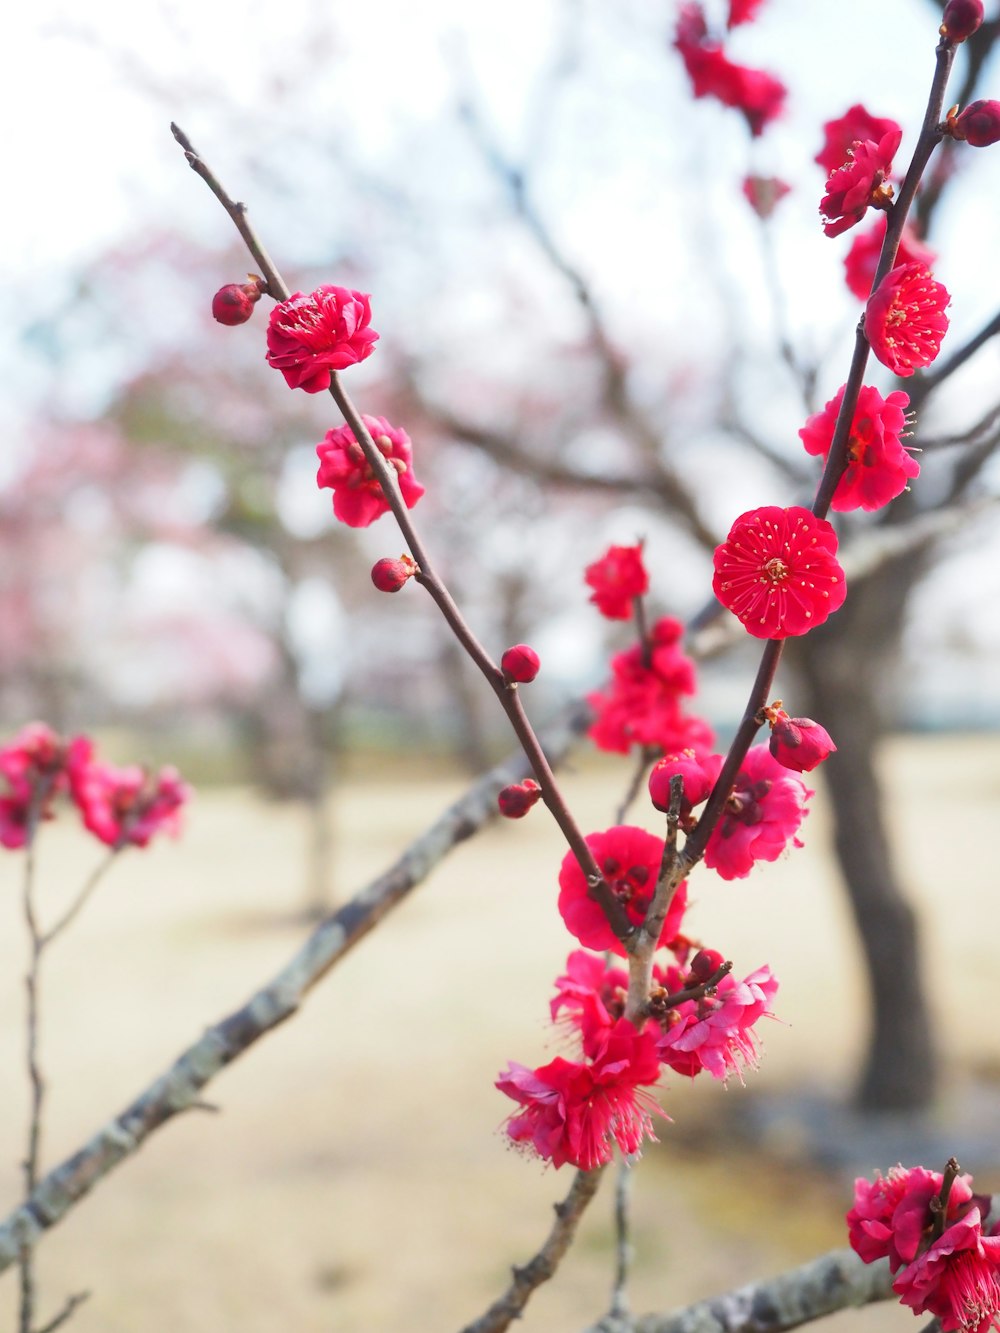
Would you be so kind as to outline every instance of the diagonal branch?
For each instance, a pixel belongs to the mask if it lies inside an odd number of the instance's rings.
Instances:
[[[463,1329],[460,1333],[503,1333],[515,1319],[519,1319],[529,1299],[538,1286],[552,1277],[572,1242],[581,1216],[599,1188],[604,1166],[591,1171],[578,1171],[566,1199],[555,1205],[556,1220],[544,1244],[526,1265],[513,1267],[511,1283],[506,1292],[481,1316]]]
[[[0,1224],[0,1273],[18,1259],[24,1247],[33,1247],[49,1228],[61,1220],[94,1186],[139,1149],[148,1137],[175,1116],[197,1105],[201,1091],[220,1071],[295,1013],[308,993],[340,959],[373,929],[389,911],[400,903],[456,845],[473,835],[497,812],[496,797],[501,787],[523,779],[530,770],[525,756],[519,753],[483,775],[418,838],[390,868],[316,928],[282,970],[235,1011],[212,1026],[126,1108],[102,1127],[87,1143],[39,1182],[27,1200]],[[546,751],[554,764],[563,758],[588,720],[586,711],[575,710],[543,734]]]

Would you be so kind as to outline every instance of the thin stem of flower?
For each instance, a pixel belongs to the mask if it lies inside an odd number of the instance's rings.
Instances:
[[[666,1010],[677,1006],[687,1001],[700,999],[714,991],[723,978],[732,971],[733,965],[732,961],[725,961],[706,981],[670,994],[657,998],[656,1006],[658,1010]]]
[[[104,859],[98,863],[74,900],[62,916],[40,937],[40,948],[46,947],[73,922],[100,883],[114,859],[123,847],[120,841],[109,849]]]
[[[635,766],[627,789],[622,800],[615,813],[615,825],[623,824],[630,808],[640,791],[648,768],[661,752],[653,747],[642,747],[638,753]]]
[[[640,648],[643,666],[648,670],[652,664],[652,643],[650,638],[644,600],[641,594],[634,598],[633,611]]]
[[[932,1241],[938,1239],[945,1231],[947,1224],[947,1212],[949,1199],[952,1187],[961,1170],[956,1158],[952,1157],[947,1162],[943,1175],[942,1185],[938,1195],[931,1200],[930,1207],[932,1215]]]
[[[578,1171],[568,1194],[562,1202],[555,1205],[556,1221],[543,1245],[527,1264],[512,1268],[512,1281],[506,1292],[477,1319],[464,1327],[461,1333],[503,1333],[520,1315],[536,1288],[552,1277],[573,1240],[580,1218],[597,1191],[605,1167],[600,1167],[592,1171]]]

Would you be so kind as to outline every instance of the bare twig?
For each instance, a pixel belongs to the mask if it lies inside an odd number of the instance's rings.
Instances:
[[[62,1310],[51,1320],[41,1328],[35,1333],[53,1333],[70,1319],[78,1307],[88,1299],[91,1294],[87,1291],[72,1295],[68,1298]]]
[[[183,1111],[204,1105],[200,1092],[226,1066],[295,1013],[310,989],[394,907],[422,882],[438,862],[496,814],[496,795],[502,787],[524,778],[529,770],[526,758],[519,753],[484,775],[401,855],[398,862],[317,927],[283,969],[238,1009],[212,1026],[177,1059],[174,1064],[76,1152],[41,1179],[23,1204],[0,1223],[0,1273],[18,1259],[23,1246],[33,1247],[47,1230],[60,1221],[96,1184],[132,1155],[153,1132]],[[561,760],[586,722],[587,713],[578,711],[544,732],[545,748],[554,764]]]
[[[615,1274],[608,1314],[613,1317],[620,1317],[628,1314],[627,1284],[633,1251],[630,1240],[630,1207],[633,1178],[633,1165],[627,1158],[623,1158],[618,1165],[615,1187],[615,1225],[616,1253]]]
[[[117,845],[110,847],[105,857],[95,868],[76,897],[61,917],[44,933],[39,942],[41,948],[45,948],[67,928],[77,916],[95,891],[114,859],[123,848],[120,841]]]
[[[507,1290],[483,1315],[463,1328],[462,1333],[503,1333],[515,1319],[519,1318],[533,1292],[553,1275],[573,1240],[580,1218],[598,1189],[604,1167],[588,1172],[578,1170],[571,1188],[564,1201],[555,1205],[556,1220],[544,1244],[526,1265],[513,1267],[511,1283]]]

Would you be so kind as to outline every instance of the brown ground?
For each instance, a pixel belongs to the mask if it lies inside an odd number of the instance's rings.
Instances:
[[[501,1290],[509,1263],[533,1252],[570,1180],[507,1151],[497,1129],[507,1109],[491,1082],[509,1057],[534,1064],[552,1056],[544,1018],[551,984],[568,951],[552,892],[561,847],[542,810],[469,843],[324,982],[298,1017],[249,1053],[209,1089],[221,1114],[191,1113],[162,1129],[50,1235],[39,1252],[43,1323],[71,1292],[88,1287],[94,1295],[69,1325],[78,1333],[354,1333],[448,1333],[476,1315]],[[44,1062],[52,1083],[44,1160],[56,1163],[132,1097],[208,1024],[236,1006],[283,962],[299,940],[301,826],[296,813],[266,807],[239,791],[202,795],[181,842],[123,860],[73,931],[54,947],[45,976]],[[665,1309],[782,1268],[842,1242],[848,1184],[737,1148],[706,1131],[721,1104],[738,1116],[742,1088],[688,1087],[673,1079],[662,1099],[673,1117],[636,1174],[634,1308]],[[900,853],[923,911],[939,1022],[955,1079],[1000,1069],[995,963],[998,913],[994,848],[1000,789],[1000,738],[900,740],[889,752]],[[765,1062],[751,1089],[846,1088],[859,1055],[863,1008],[844,910],[829,868],[821,793],[807,828],[807,849],[734,885],[699,876],[692,927],[746,971],[767,960],[781,979],[780,1024],[767,1025]],[[346,894],[379,870],[461,785],[429,779],[397,785],[357,781],[338,798],[338,876]],[[23,931],[19,912],[18,859],[8,855],[0,869],[0,1211],[17,1202],[26,1104],[22,1048]],[[610,1198],[599,1197],[562,1272],[530,1305],[523,1333],[572,1333],[601,1314],[609,1281]],[[50,917],[94,851],[69,829],[54,827],[43,843],[40,874]],[[605,828],[623,771],[605,766],[568,775],[568,794],[585,827]],[[917,1329],[906,1311],[888,1308],[842,1317],[844,1327]],[[2,1279],[0,1328],[15,1327],[16,1280]]]

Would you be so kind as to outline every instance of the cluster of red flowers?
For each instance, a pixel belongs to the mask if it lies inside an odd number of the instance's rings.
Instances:
[[[894,1277],[893,1289],[915,1314],[930,1313],[938,1318],[943,1333],[966,1329],[967,1333],[985,1333],[992,1328],[1000,1328],[1000,1237],[997,1225],[985,1236],[981,1225],[989,1209],[989,1197],[973,1195],[971,1176],[948,1177],[921,1167],[905,1169],[900,1165],[872,1181],[860,1177],[855,1183],[854,1205],[847,1214],[850,1244],[866,1264],[887,1257]]]
[[[666,1068],[693,1078],[703,1072],[721,1080],[756,1065],[760,1046],[753,1028],[759,1019],[770,1014],[777,983],[766,966],[737,982],[717,951],[703,948],[687,961],[694,946],[684,936],[674,936],[674,958],[664,966],[654,966],[650,1014],[640,1029],[623,1017],[629,978],[624,969],[609,965],[597,955],[578,950],[569,956],[565,974],[557,979],[550,1017],[568,1027],[580,1046],[583,1059],[558,1058],[534,1070],[512,1062],[495,1085],[519,1105],[506,1122],[507,1137],[558,1167],[566,1163],[588,1170],[610,1161],[615,1145],[625,1154],[636,1154],[645,1138],[653,1138],[653,1115],[663,1113],[650,1091]]]
[[[726,56],[722,42],[710,36],[702,6],[697,3],[683,3],[680,8],[673,44],[684,64],[696,98],[712,97],[743,114],[753,136],[760,136],[768,124],[781,114],[787,93],[786,85],[769,73],[735,63]],[[755,18],[759,4],[745,1],[730,7],[729,28]]]
[[[146,846],[157,832],[178,833],[181,809],[192,793],[173,768],[164,768],[155,777],[137,765],[118,768],[94,757],[93,743],[84,735],[66,742],[41,722],[24,727],[0,752],[0,772],[6,780],[9,790],[0,798],[0,845],[13,849],[26,847],[39,820],[52,817],[53,797],[66,791],[79,812],[86,828],[109,847]]]
[[[604,617],[614,620],[627,620],[632,616],[635,599],[645,594],[649,586],[649,576],[643,561],[643,542],[631,546],[610,546],[604,555],[585,568],[584,581],[593,590],[590,599]]]

